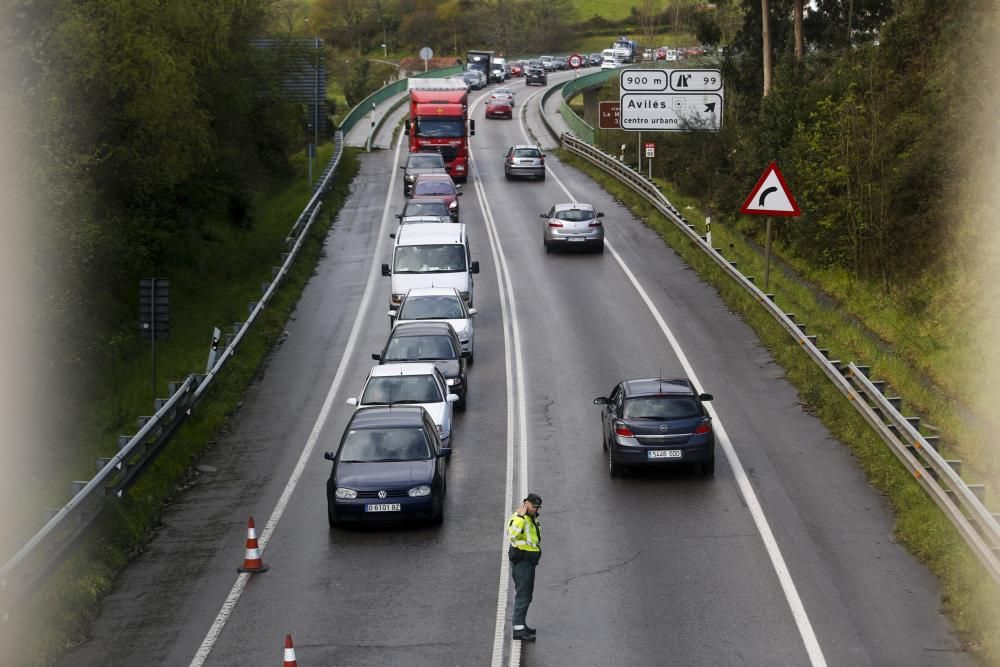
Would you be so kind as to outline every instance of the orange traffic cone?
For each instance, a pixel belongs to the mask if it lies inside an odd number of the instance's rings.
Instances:
[[[297,667],[297,663],[292,639],[290,634],[286,634],[285,640],[284,657],[283,667]]]
[[[246,545],[246,553],[244,563],[242,567],[238,567],[238,572],[259,573],[268,571],[269,567],[263,563],[260,556],[253,518],[250,517],[248,523],[248,529]]]

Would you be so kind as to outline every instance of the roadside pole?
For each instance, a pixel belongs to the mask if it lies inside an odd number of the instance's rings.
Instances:
[[[765,255],[764,278],[764,288],[766,292],[769,286],[770,263],[772,240],[772,217],[768,216],[766,220],[766,236]]]

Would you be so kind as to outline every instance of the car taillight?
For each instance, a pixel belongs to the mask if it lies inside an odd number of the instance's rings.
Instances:
[[[615,426],[615,435],[623,437],[634,437],[633,433],[628,426],[622,423],[617,423]]]
[[[710,421],[704,421],[695,429],[694,434],[699,435],[710,433],[712,430]]]
[[[548,224],[549,227],[557,227],[559,228],[564,227],[563,223],[553,220],[551,220]]]
[[[595,221],[590,222],[588,226],[591,227],[598,227],[602,226],[602,225],[601,221],[597,220],[593,220]]]
[[[540,159],[540,162],[543,167],[545,163],[545,159],[543,155]]]

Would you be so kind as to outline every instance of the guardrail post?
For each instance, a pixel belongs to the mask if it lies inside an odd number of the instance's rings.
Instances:
[[[124,449],[134,436],[128,435],[120,435],[118,438],[117,445],[119,450]]]
[[[112,458],[102,458],[104,457],[95,459],[95,466],[97,471],[100,471],[111,462]]]

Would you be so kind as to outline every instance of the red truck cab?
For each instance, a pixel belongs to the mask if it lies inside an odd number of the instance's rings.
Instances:
[[[468,90],[461,79],[411,79],[409,84],[410,112],[406,125],[410,152],[433,151],[442,153],[449,174],[455,181],[465,181],[468,175],[469,163],[468,138],[475,133],[474,122],[468,119]]]

